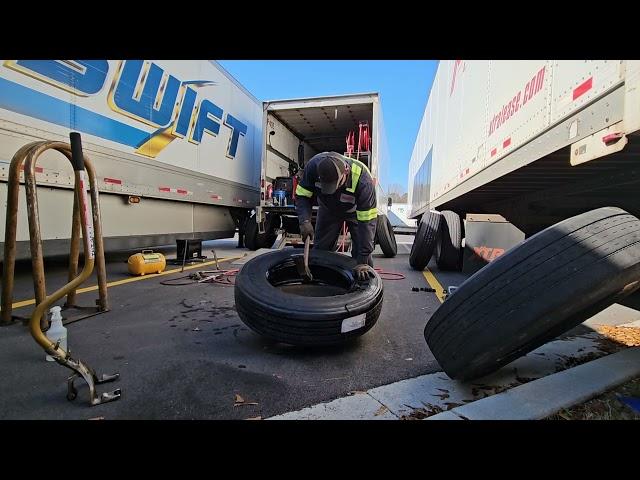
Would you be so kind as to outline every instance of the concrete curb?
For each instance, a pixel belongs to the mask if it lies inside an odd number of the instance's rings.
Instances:
[[[601,393],[640,375],[640,347],[633,347],[527,383],[498,394],[428,417],[424,420],[451,420],[454,415],[462,419],[477,420],[533,420],[545,418],[563,408],[569,407],[592,398]]]
[[[297,411],[289,412],[269,418],[274,420],[353,419],[372,420],[389,419],[422,418],[482,399],[496,390],[501,390],[521,384],[520,377],[536,379],[552,374],[564,367],[569,359],[581,359],[600,352],[599,343],[602,336],[595,332],[567,339],[555,340],[546,344],[498,371],[473,383],[464,383],[450,379],[441,371],[395,382],[370,389],[364,392],[308,407]]]

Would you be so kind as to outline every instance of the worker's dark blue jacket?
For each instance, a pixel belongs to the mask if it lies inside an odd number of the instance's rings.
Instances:
[[[300,222],[310,219],[311,215],[314,195],[318,200],[319,207],[328,209],[335,216],[344,220],[357,219],[357,231],[359,239],[359,250],[355,257],[359,263],[369,263],[370,256],[374,249],[374,244],[377,219],[377,210],[375,186],[370,172],[366,165],[357,160],[342,156],[343,160],[350,166],[350,172],[344,185],[337,189],[334,194],[328,195],[321,193],[317,170],[320,157],[314,158],[305,166],[303,175],[296,189],[296,211]]]

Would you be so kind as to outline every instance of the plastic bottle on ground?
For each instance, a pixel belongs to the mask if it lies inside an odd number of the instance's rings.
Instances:
[[[50,309],[51,317],[51,321],[50,328],[47,330],[46,335],[54,344],[60,340],[59,347],[67,351],[67,330],[62,323],[63,318],[61,315],[61,306],[55,306]],[[53,357],[47,354],[46,360],[50,362],[55,361]]]

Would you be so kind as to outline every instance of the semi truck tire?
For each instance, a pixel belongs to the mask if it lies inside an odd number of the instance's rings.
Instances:
[[[377,217],[376,235],[377,243],[379,244],[384,256],[388,258],[395,257],[397,253],[397,244],[391,223],[387,215],[382,214]]]
[[[578,215],[551,226],[531,237],[479,270],[455,290],[430,318],[424,330],[426,342],[443,369],[453,379],[472,380],[489,374],[577,325],[640,287],[640,220],[619,208],[605,207]]]
[[[457,213],[450,211],[443,211],[440,227],[441,230],[436,243],[435,252],[436,262],[439,269],[445,271],[450,270],[461,270],[461,265],[462,223],[460,217]]]
[[[352,271],[357,261],[347,256],[326,251],[310,250],[309,266],[315,281],[308,284],[302,283],[292,256],[300,253],[291,248],[264,254],[250,260],[242,268],[236,278],[234,293],[236,309],[242,321],[255,332],[274,341],[300,346],[315,346],[340,344],[362,335],[372,328],[378,320],[383,300],[383,282],[377,273],[369,280],[362,282],[355,279]]]
[[[435,247],[440,227],[441,217],[440,213],[429,211],[424,214],[418,227],[411,250],[409,258],[410,265],[413,269],[422,271],[428,264],[433,254]]]
[[[245,229],[245,246],[251,250],[256,250],[262,248],[271,248],[275,242],[277,235],[275,229],[275,224],[277,219],[276,215],[267,214],[265,220],[265,233],[260,234],[255,214],[247,219],[247,223]]]

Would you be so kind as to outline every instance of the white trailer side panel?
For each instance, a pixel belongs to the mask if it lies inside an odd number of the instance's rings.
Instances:
[[[620,60],[582,60],[580,61],[554,61],[553,66],[553,98],[551,110],[551,122],[554,123],[581,108],[624,80],[624,62]]]
[[[376,187],[376,193],[378,213],[387,215],[387,195],[389,184],[389,170],[392,166],[391,158],[384,126],[384,118],[381,106],[380,98],[376,98],[374,102],[374,112],[373,139],[376,144],[375,149],[375,158],[378,159],[373,161],[371,171]]]
[[[446,103],[446,109],[439,110],[446,116],[444,121],[448,139],[446,151],[447,157],[443,164],[447,172],[440,177],[441,181],[434,184],[431,190],[429,200],[437,197],[441,193],[448,190],[462,179],[481,169],[486,155],[486,131],[488,123],[487,96],[479,93],[488,91],[488,84],[490,61],[456,61],[448,63],[447,78],[438,91],[440,99]],[[440,157],[442,149],[438,149],[437,156]],[[440,171],[440,164],[436,170]]]
[[[490,67],[490,75],[488,79],[488,123],[485,130],[486,145],[484,168],[498,161],[549,126],[549,116],[551,84],[551,63],[546,61],[492,61]]]
[[[624,83],[627,67],[637,79],[637,67],[633,63],[618,60],[586,61],[556,61],[538,60],[516,61],[456,61],[440,61],[417,137],[410,163],[409,179],[411,215],[418,215],[444,195],[450,198],[454,189],[480,172],[499,163],[501,172],[511,171],[506,167],[515,157],[511,155],[527,144],[527,152],[517,152],[519,164],[532,162],[544,154],[543,146],[531,148],[531,142],[568,118],[579,113],[583,108]],[[595,132],[583,121],[570,126],[562,138],[553,138],[553,144],[560,148]],[[635,131],[640,123],[640,116],[625,108],[626,131]],[[622,119],[620,111],[607,116],[606,122],[611,126]],[[634,98],[634,88],[628,88],[625,94],[628,102]],[[424,161],[431,158],[431,166]]]
[[[427,129],[424,133],[427,137],[426,145],[430,146],[424,157],[426,160],[431,152],[431,163],[430,167],[425,163],[421,174],[422,184],[428,185],[427,191],[434,189],[439,190],[444,188],[451,176],[451,171],[456,169],[455,164],[448,155],[447,148],[447,136],[445,119],[448,105],[444,96],[446,91],[447,75],[447,71],[448,65],[441,63],[436,79],[435,79],[431,94],[434,99],[434,103],[429,115]],[[441,162],[437,163],[432,159],[437,158],[442,158]],[[429,168],[431,173],[430,178],[426,173]]]
[[[207,61],[137,61],[133,60],[73,61],[40,61],[6,60],[0,65],[0,116],[3,132],[17,140],[11,144],[4,142],[0,150],[0,162],[9,162],[18,144],[40,138],[68,141],[69,131],[80,131],[83,136],[83,145],[90,156],[102,156],[98,171],[101,191],[144,195],[183,201],[240,206],[227,191],[222,200],[212,197],[207,185],[218,181],[249,191],[237,196],[248,203],[257,201],[261,131],[261,104],[238,84],[218,64]],[[179,176],[192,176],[194,181],[168,177],[164,183],[156,175],[150,183],[148,174],[154,166],[165,167]],[[52,154],[43,158],[43,166],[62,173],[69,170],[65,159]],[[132,168],[110,168],[109,157],[121,160]]]
[[[408,201],[411,211],[415,211],[426,208],[430,197],[428,186],[430,179],[430,171],[431,161],[426,159],[427,152],[431,153],[432,149],[432,136],[428,134],[432,124],[431,121],[433,108],[432,103],[428,100],[418,131],[416,140],[409,165]],[[434,85],[438,78],[436,74]]]
[[[235,227],[229,208],[250,209],[258,203],[262,130],[262,105],[216,62],[204,60],[175,61],[170,60],[6,60],[0,63],[0,205],[6,200],[9,164],[16,151],[27,143],[43,140],[69,142],[69,131],[82,133],[84,151],[96,167],[99,192],[111,194],[101,196],[103,232],[107,250],[172,243],[176,237],[194,235],[204,238],[232,237]],[[57,152],[49,151],[39,158],[36,173],[43,238],[47,255],[68,251],[73,183],[73,171],[67,159]],[[21,186],[18,222],[18,257],[28,257],[28,234],[24,190]],[[128,195],[143,197],[139,204],[128,204]],[[0,249],[4,238],[4,222],[0,222]]]

